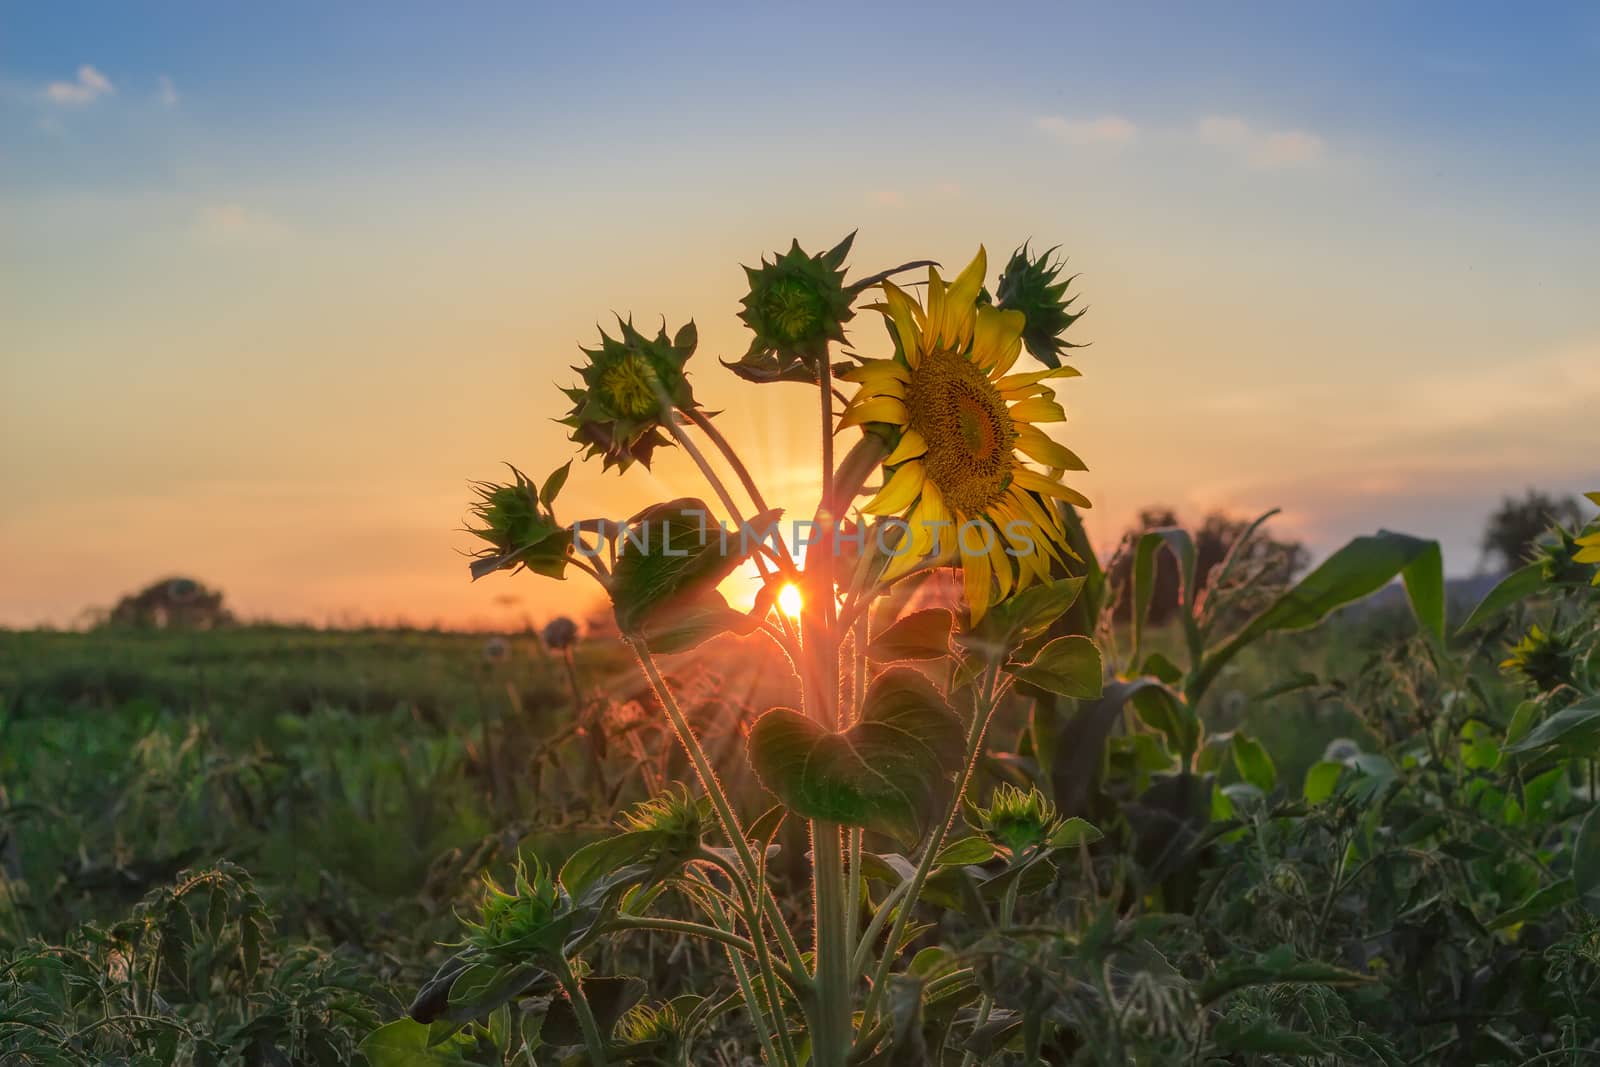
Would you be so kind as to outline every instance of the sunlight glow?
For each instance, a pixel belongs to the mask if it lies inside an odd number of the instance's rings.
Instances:
[[[792,618],[798,618],[802,612],[803,603],[800,589],[795,585],[791,583],[783,585],[778,596],[778,607],[786,615]]]

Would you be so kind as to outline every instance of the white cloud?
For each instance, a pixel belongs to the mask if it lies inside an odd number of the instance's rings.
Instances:
[[[92,65],[84,64],[78,68],[76,80],[69,82],[52,82],[45,89],[46,96],[55,103],[70,105],[81,105],[90,103],[104,95],[114,95],[117,91],[108,78]]]
[[[1056,139],[1068,144],[1080,146],[1097,145],[1116,147],[1123,147],[1135,141],[1140,133],[1137,125],[1122,116],[1106,115],[1092,119],[1070,119],[1060,116],[1041,116],[1035,120],[1036,127]]]
[[[199,211],[193,223],[192,230],[195,236],[210,243],[259,247],[279,244],[291,236],[292,232],[288,226],[270,216],[234,203],[207,206]]]
[[[891,189],[873,191],[870,198],[876,203],[883,206],[899,208],[905,204],[905,197],[903,191]]]
[[[179,103],[181,98],[172,79],[166,75],[161,75],[158,79],[158,98],[163,105],[168,108],[175,108]]]
[[[1202,142],[1223,148],[1238,155],[1253,166],[1270,169],[1310,166],[1320,162],[1325,152],[1325,143],[1318,135],[1299,129],[1270,130],[1256,127],[1239,116],[1205,116],[1196,123],[1195,134]]]

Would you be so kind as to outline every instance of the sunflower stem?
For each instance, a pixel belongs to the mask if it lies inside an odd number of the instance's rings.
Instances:
[[[847,886],[839,824],[813,819],[812,834],[817,1000],[812,1049],[816,1067],[844,1067],[852,1044],[850,948],[846,902]],[[821,422],[822,488],[818,511],[822,533],[813,551],[807,553],[806,583],[813,605],[806,615],[812,629],[805,634],[805,649],[813,664],[812,715],[825,730],[839,730],[839,651],[834,590],[834,495],[833,415],[831,401],[831,370],[826,358],[819,361],[819,401]]]

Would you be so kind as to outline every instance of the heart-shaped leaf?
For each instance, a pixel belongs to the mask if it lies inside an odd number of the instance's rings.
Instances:
[[[1062,696],[1081,699],[1094,699],[1101,695],[1103,683],[1101,655],[1093,641],[1081,635],[1072,635],[1052,640],[1041,649],[1031,662],[1024,665],[1012,665],[1007,668],[1017,679]]]
[[[847,731],[830,731],[795,710],[777,707],[760,717],[752,728],[749,743],[751,762],[765,786],[798,816],[886,832],[905,842],[915,842],[922,833],[964,751],[963,725],[944,697],[924,676],[911,669],[895,669],[880,675],[867,690],[862,719]]]
[[[699,603],[756,547],[781,512],[773,510],[750,519],[742,530],[724,532],[704,501],[682,497],[644,510],[627,521],[618,535],[618,559],[612,575],[611,593],[618,627],[625,633],[638,634],[686,605]]]
[[[949,652],[950,637],[954,626],[954,616],[948,609],[931,608],[911,613],[897,620],[869,643],[867,657],[876,662],[888,662],[929,660],[941,658]]]

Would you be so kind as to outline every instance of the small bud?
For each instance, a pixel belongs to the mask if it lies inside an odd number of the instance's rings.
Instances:
[[[558,616],[545,625],[540,635],[545,646],[554,651],[560,651],[570,648],[576,644],[579,634],[577,625],[570,617]]]
[[[474,579],[501,569],[517,570],[525,567],[547,577],[562,578],[572,549],[572,534],[556,521],[550,506],[563,478],[564,470],[560,468],[548,478],[542,493],[518,468],[510,467],[516,481],[510,485],[487,482],[472,483],[478,499],[472,506],[472,514],[480,525],[468,527],[468,531],[488,544],[476,554],[470,570]]]
[[[818,381],[818,363],[826,357],[829,343],[844,341],[843,324],[853,318],[852,301],[856,290],[845,286],[843,263],[855,236],[851,234],[828,252],[813,256],[804,252],[795,240],[788,252],[756,268],[745,268],[750,287],[739,316],[755,334],[744,358],[728,366],[747,380],[760,382],[782,380]]]
[[[1025,245],[1014,252],[1001,274],[997,288],[997,305],[1003,309],[1021,311],[1026,319],[1022,337],[1028,352],[1041,362],[1051,367],[1060,367],[1064,350],[1083,346],[1064,341],[1061,336],[1085,312],[1070,310],[1078,298],[1065,295],[1074,276],[1057,281],[1065,262],[1051,259],[1056,249],[1052,248],[1035,257]]]
[[[636,461],[648,468],[654,448],[670,441],[660,432],[674,408],[691,408],[696,404],[683,367],[697,346],[697,332],[692,322],[683,327],[669,341],[664,328],[650,339],[619,318],[620,338],[613,339],[602,330],[600,347],[582,350],[589,358],[588,364],[576,368],[584,384],[563,390],[575,405],[561,423],[573,429],[569,439],[587,448],[586,457],[602,456],[605,470],[615,466],[622,472]]]

